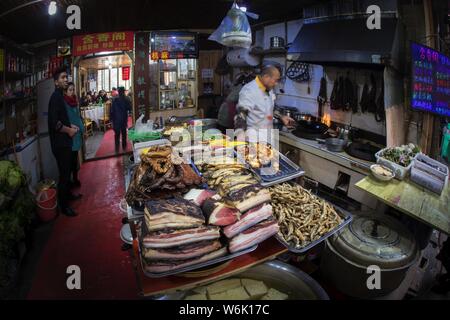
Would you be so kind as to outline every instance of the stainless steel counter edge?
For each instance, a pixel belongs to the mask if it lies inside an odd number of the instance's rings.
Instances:
[[[318,156],[336,163],[342,166],[362,174],[368,175],[370,172],[370,162],[365,162],[350,156],[344,152],[340,153],[328,151],[325,147],[321,147],[316,141],[312,140],[304,139],[297,137],[291,133],[287,132],[280,132],[280,142],[290,145],[312,154]]]

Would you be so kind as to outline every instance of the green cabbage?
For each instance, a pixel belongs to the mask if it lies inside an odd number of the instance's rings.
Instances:
[[[20,169],[14,168],[10,170],[9,169],[7,181],[9,187],[13,189],[19,188],[22,184],[23,180],[23,175]]]
[[[7,179],[9,170],[11,169],[15,166],[13,162],[5,160],[1,160],[3,161],[0,161],[0,181],[6,181]]]

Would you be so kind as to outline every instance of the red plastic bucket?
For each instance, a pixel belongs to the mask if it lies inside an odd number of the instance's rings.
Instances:
[[[57,215],[57,196],[56,198],[57,193],[56,189],[47,189],[40,191],[36,198],[37,205],[38,209],[37,211],[38,215],[42,221],[46,222],[54,219]]]

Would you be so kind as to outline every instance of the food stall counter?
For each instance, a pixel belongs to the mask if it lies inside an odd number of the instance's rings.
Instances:
[[[254,251],[231,260],[224,268],[212,274],[201,277],[195,277],[171,276],[159,278],[150,278],[145,275],[142,270],[137,240],[134,240],[133,249],[133,254],[134,268],[136,268],[136,274],[138,285],[144,297],[153,297],[164,294],[187,290],[211,282],[227,278],[240,273],[254,266],[276,258],[276,257],[288,251],[284,246],[282,246],[275,238],[271,238],[259,244],[258,248]]]
[[[419,186],[407,180],[400,181],[395,179],[387,183],[377,181],[372,176],[368,176],[355,185],[389,206],[394,208],[411,217],[447,234],[450,234],[450,187],[447,187],[440,196],[430,192]]]

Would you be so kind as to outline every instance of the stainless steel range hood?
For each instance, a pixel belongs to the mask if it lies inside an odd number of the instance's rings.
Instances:
[[[305,21],[297,36],[288,51],[288,57],[291,59],[314,64],[340,66],[351,66],[372,67],[381,68],[385,65],[390,65],[399,70],[403,69],[399,59],[403,53],[404,44],[403,39],[403,28],[400,22],[394,17],[381,17],[381,29],[369,30],[366,25],[367,17],[359,15],[360,16],[352,16],[315,19],[310,19],[314,21]]]

